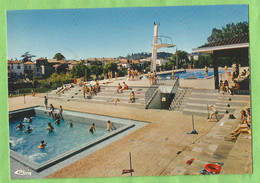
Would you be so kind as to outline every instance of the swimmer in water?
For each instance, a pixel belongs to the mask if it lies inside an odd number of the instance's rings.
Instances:
[[[48,144],[43,141],[45,140],[41,140],[41,142],[39,146],[37,147],[40,149],[42,149]]]
[[[48,132],[53,132],[54,128],[51,124],[52,123],[48,123],[48,125],[46,129],[50,131]]]
[[[107,131],[110,132],[111,127],[113,124],[114,123],[110,122],[110,120],[108,120],[107,125]]]
[[[24,127],[26,126],[22,124],[22,121],[17,125],[16,130],[18,127],[21,131],[23,127]]]
[[[71,128],[73,127],[73,123],[71,121],[68,127]]]
[[[26,131],[23,131],[23,133],[29,133],[34,130],[29,127],[31,126],[28,126]]]
[[[93,123],[89,129],[90,134],[91,133],[94,133],[94,129],[96,131],[95,127],[95,123]]]
[[[56,124],[58,124],[59,126],[60,122],[60,116],[57,114],[54,115],[55,123]]]
[[[30,117],[27,118],[26,116],[24,119],[24,123],[25,122],[31,123],[32,122],[32,118]]]

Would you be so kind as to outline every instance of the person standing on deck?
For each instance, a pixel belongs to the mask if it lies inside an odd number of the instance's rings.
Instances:
[[[47,96],[44,96],[44,105],[47,110],[48,103],[48,99]]]
[[[208,68],[205,64],[205,69],[206,77],[208,77]]]

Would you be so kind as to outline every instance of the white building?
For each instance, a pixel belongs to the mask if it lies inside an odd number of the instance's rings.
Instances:
[[[29,62],[25,62],[24,65],[24,72],[28,74],[34,73],[35,76],[40,76],[42,75],[42,71],[41,67],[36,67],[36,63],[34,62],[27,61]]]
[[[13,61],[14,60],[8,60],[8,73],[10,73],[10,75],[21,76],[24,74],[24,66],[23,62],[17,60]]]

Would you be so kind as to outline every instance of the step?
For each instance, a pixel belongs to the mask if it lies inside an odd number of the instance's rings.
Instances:
[[[206,110],[190,109],[185,108],[184,110],[183,108],[183,114],[197,115],[200,116],[208,116],[208,111]],[[223,116],[224,116],[225,112],[226,111],[222,111],[218,110],[219,111],[218,115]]]

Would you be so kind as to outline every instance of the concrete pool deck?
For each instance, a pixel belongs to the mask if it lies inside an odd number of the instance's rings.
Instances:
[[[202,160],[196,162],[202,162],[201,166],[210,160],[212,149],[217,150],[223,139],[216,139],[213,133],[219,132],[228,133],[227,130],[230,125],[224,128],[219,127],[221,123],[209,122],[203,117],[195,116],[195,128],[199,134],[197,135],[189,135],[185,133],[192,131],[191,115],[185,115],[180,112],[174,111],[137,109],[132,107],[101,104],[54,100],[50,99],[49,102],[55,106],[62,105],[65,110],[70,110],[117,117],[149,122],[149,124],[92,153],[82,157],[80,160],[73,162],[68,162],[66,167],[56,167],[58,170],[48,171],[41,175],[42,177],[53,178],[78,177],[101,177],[124,176],[130,175],[121,175],[123,169],[129,168],[129,157],[128,152],[132,153],[133,168],[135,169],[134,176],[151,176],[168,175],[191,174],[199,174],[200,169],[199,165],[187,167],[185,158],[190,156],[197,157]],[[230,164],[225,164],[229,169],[223,168],[223,172],[230,173],[235,173],[237,172],[231,170],[237,169],[238,163],[243,164],[245,168],[240,169],[237,173],[251,173],[252,171],[252,164],[247,161],[251,159],[251,139],[243,139],[241,146],[247,147],[247,151],[239,151],[226,148],[233,157],[227,156],[224,160]],[[43,104],[43,95],[37,95],[36,97],[26,96],[26,105],[23,97],[9,98],[9,111]],[[231,141],[228,145],[219,147],[224,147],[223,154],[225,151],[225,147],[233,147]],[[245,157],[245,153],[250,158],[241,160],[241,156]],[[202,149],[201,144],[209,148],[204,149],[202,154]],[[194,170],[187,173],[187,168],[193,168]],[[240,147],[237,140],[236,146]]]
[[[64,167],[57,165],[54,169],[48,170],[40,175],[35,175],[35,177],[57,178],[86,177],[112,177],[129,176],[128,174],[121,175],[123,169],[129,169],[129,157],[128,152],[132,152],[132,160],[134,171],[133,176],[149,176],[172,175],[197,175],[206,163],[220,163],[223,169],[221,173],[231,174],[242,173],[252,173],[252,161],[251,136],[242,134],[236,142],[225,141],[224,137],[229,135],[230,132],[236,128],[238,124],[237,120],[232,121],[227,119],[227,115],[219,122],[208,122],[205,117],[195,116],[195,128],[199,135],[188,135],[187,132],[191,132],[192,128],[191,121],[191,115],[186,115],[179,111],[157,110],[150,109],[148,110],[126,106],[113,105],[105,103],[95,103],[71,101],[63,101],[56,99],[49,99],[49,104],[51,103],[56,107],[62,105],[65,110],[69,110],[130,119],[140,121],[148,122],[150,123],[129,134],[122,137],[108,145],[83,156],[78,160],[66,162]],[[26,102],[24,105],[24,97],[9,98],[9,111],[40,105],[43,105],[43,96],[46,94],[38,94],[34,97],[30,96],[26,96]],[[213,78],[208,79],[194,80],[182,80],[180,85],[196,86],[202,88],[212,89],[213,85]],[[105,85],[112,86],[116,86],[118,82],[122,83],[124,81],[130,86],[149,86],[149,80],[129,81],[125,78],[119,78],[119,80]],[[190,167],[185,162],[192,157],[197,158]],[[235,117],[239,118],[239,109]],[[249,100],[246,107],[250,107],[250,102]],[[222,77],[227,79],[227,73]]]

